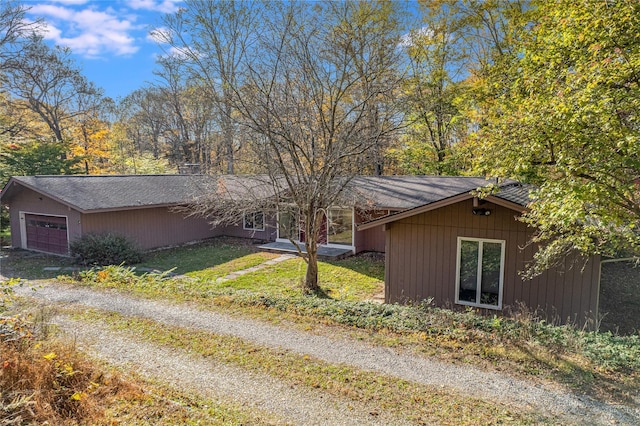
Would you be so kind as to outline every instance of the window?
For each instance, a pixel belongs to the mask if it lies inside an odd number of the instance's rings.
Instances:
[[[285,211],[281,211],[278,215],[278,238],[283,239],[287,239],[295,241],[298,241],[300,236],[299,231],[298,212]]]
[[[329,209],[328,232],[328,243],[333,244],[345,245],[352,246],[352,231],[353,217],[351,209]]]
[[[253,212],[251,213],[244,213],[244,219],[243,228],[247,230],[264,231],[264,216],[263,212]]]
[[[492,309],[502,309],[502,295],[505,241],[501,240],[475,239],[458,237],[456,289],[456,303],[460,304]]]

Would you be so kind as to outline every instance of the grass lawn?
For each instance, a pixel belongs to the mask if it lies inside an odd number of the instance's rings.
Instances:
[[[127,289],[153,297],[168,297],[181,300],[203,300],[216,295],[239,291],[251,292],[269,297],[292,297],[301,295],[301,284],[306,272],[306,265],[303,259],[298,257],[267,266],[255,271],[229,279],[219,280],[231,273],[247,269],[264,263],[279,256],[274,253],[260,252],[253,246],[237,239],[220,238],[195,245],[168,249],[150,253],[143,262],[137,265],[135,271],[128,268],[106,267],[98,274],[97,270],[83,273],[84,275],[95,276],[94,284],[106,287],[117,287],[125,281]],[[381,256],[361,255],[341,260],[319,262],[319,276],[321,289],[329,298],[350,301],[369,300],[383,292],[384,266]],[[146,268],[161,271],[171,271],[189,278],[183,279],[162,280],[160,284],[153,280],[153,274],[146,280],[132,280],[133,275]]]

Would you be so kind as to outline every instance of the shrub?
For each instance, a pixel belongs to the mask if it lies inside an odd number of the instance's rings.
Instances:
[[[142,259],[141,251],[137,248],[133,242],[124,236],[108,233],[106,234],[87,234],[76,240],[70,244],[71,253],[77,263],[84,265],[97,265],[101,266],[139,263]]]

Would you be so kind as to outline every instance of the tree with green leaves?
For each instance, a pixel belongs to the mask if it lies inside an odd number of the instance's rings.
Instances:
[[[37,141],[29,141],[29,142],[18,144],[10,142],[2,144],[0,154],[0,176],[3,186],[11,176],[46,175],[75,174],[81,172],[79,165],[82,160],[81,156],[68,159],[65,156],[68,150],[66,145],[58,144],[44,143]]]
[[[541,243],[531,275],[539,272],[570,252],[616,256],[622,253],[640,255],[640,59],[640,2],[599,0],[579,1],[562,0],[556,2],[538,1],[526,12],[515,54],[494,69],[486,83],[491,97],[487,98],[485,125],[481,130],[476,155],[477,170],[487,174],[512,177],[538,185],[530,210],[523,218],[538,230],[534,241]]]

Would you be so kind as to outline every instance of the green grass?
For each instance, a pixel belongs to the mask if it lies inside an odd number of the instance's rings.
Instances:
[[[229,263],[253,254],[266,255],[268,256],[258,256],[251,266],[260,259],[269,257],[267,253],[255,253],[255,248],[251,245],[236,239],[224,238],[217,238],[202,243],[161,250],[149,253],[145,257],[144,261],[136,266],[142,266],[162,270],[174,269],[174,273],[189,275],[200,274],[206,279],[206,272],[220,265]],[[244,266],[242,264],[238,264],[239,269]]]

